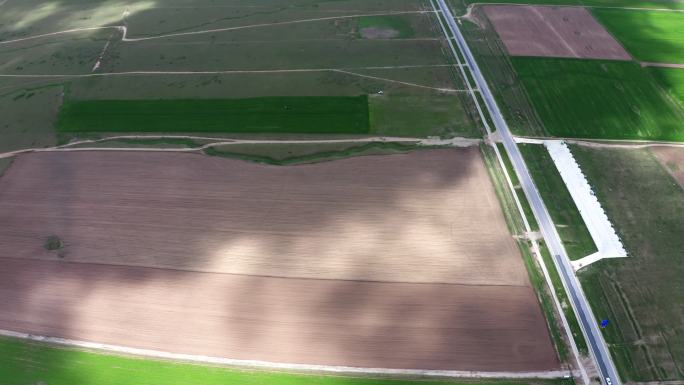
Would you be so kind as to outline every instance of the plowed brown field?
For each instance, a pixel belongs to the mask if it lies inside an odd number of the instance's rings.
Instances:
[[[0,233],[0,243],[16,257],[54,259],[56,255],[43,249],[44,238],[57,234],[65,243],[65,260],[199,271],[276,276],[383,281],[518,285],[527,285],[526,272],[505,223],[478,149],[423,151],[403,155],[356,158],[301,166],[281,167],[189,154],[85,152],[75,153],[42,153],[19,157],[0,181],[0,223],[7,224]]]
[[[585,8],[576,7],[527,6],[503,5],[484,6],[484,10],[504,44],[509,54],[515,56],[563,57],[623,60],[631,60],[630,56],[625,50]]]
[[[46,261],[6,259],[0,272],[0,328],[120,345],[182,353],[279,362],[366,367],[481,370],[535,370],[556,368],[557,364],[532,288],[523,287],[388,283],[262,277]]]
[[[506,371],[555,369],[559,366],[534,292],[528,282],[522,262],[508,232],[478,149],[422,151],[401,155],[356,158],[303,166],[277,167],[189,154],[88,152],[31,154],[19,157],[0,181],[0,328],[105,343],[181,353],[296,363],[397,368]],[[44,240],[55,234],[66,243],[61,255],[43,249]]]
[[[655,155],[677,181],[684,189],[684,148],[666,147],[655,147],[651,149]]]

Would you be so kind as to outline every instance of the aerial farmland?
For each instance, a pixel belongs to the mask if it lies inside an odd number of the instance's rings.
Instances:
[[[683,6],[677,1],[471,3],[464,0],[274,0],[252,1],[195,0],[85,1],[0,0],[0,384],[340,384],[522,384],[589,385],[682,380],[681,269],[677,261],[684,206],[683,160],[684,116]]]
[[[501,107],[515,134],[524,158],[575,269],[596,318],[612,323],[601,330],[622,381],[645,381],[682,379],[681,326],[682,302],[672,294],[682,288],[677,253],[681,231],[683,192],[680,183],[680,143],[684,129],[681,77],[684,72],[681,56],[684,21],[681,2],[602,2],[542,1],[527,5],[475,4],[454,1],[451,6],[466,13],[471,22],[464,28]],[[592,239],[590,216],[578,201],[571,182],[561,175],[547,149],[556,138],[565,140],[582,174],[576,175],[589,185],[626,250],[627,258],[598,257],[597,246],[601,239]]]

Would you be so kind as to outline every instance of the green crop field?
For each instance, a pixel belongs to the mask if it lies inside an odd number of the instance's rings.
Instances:
[[[649,69],[653,75],[661,84],[680,104],[684,109],[684,69],[674,68],[659,68],[653,67]]]
[[[524,144],[519,146],[529,170],[551,216],[570,258],[576,260],[594,253],[597,249],[575,204],[546,148],[542,145]]]
[[[684,63],[684,12],[641,11],[610,9],[593,9],[592,13],[623,45],[632,56],[641,61],[671,63]]]
[[[369,131],[368,97],[364,95],[357,97],[270,97],[245,99],[195,100],[121,100],[69,101],[64,103],[58,117],[57,127],[59,132],[238,132],[261,133],[330,133],[363,134]]]
[[[90,352],[38,343],[4,338],[0,338],[0,385],[33,385],[37,384],[56,385],[146,385],[154,384],[173,385],[222,385],[229,384],[252,385],[384,385],[411,385],[415,384],[428,385],[523,385],[529,383],[523,380],[491,381],[486,383],[479,381],[472,382],[422,379],[418,380],[411,380],[312,375],[234,369],[214,366],[204,366],[186,363],[136,358]],[[534,380],[535,385],[573,385],[572,380]]]
[[[629,258],[602,260],[578,272],[580,280],[598,319],[608,318],[611,322],[603,332],[624,381],[684,380],[684,324],[682,320],[684,313],[684,279],[684,265],[682,261],[684,218],[684,191],[648,150],[596,149],[573,146],[572,151],[628,252]]]
[[[534,5],[558,5],[577,6],[594,7],[599,8],[603,7],[610,8],[620,7],[633,8],[649,8],[675,10],[680,10],[684,9],[684,3],[678,1],[666,0],[450,0],[453,5],[467,4],[498,3],[527,4]]]
[[[625,139],[684,140],[684,109],[670,98],[649,71],[632,62],[562,59],[522,58],[512,58],[516,71],[524,85],[530,99],[549,134],[560,137]]]

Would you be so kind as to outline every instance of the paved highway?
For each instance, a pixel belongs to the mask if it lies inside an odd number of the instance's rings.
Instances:
[[[606,385],[619,385],[620,380],[591,309],[571,266],[568,257],[549,214],[525,164],[523,158],[486,82],[445,0],[436,0],[438,6],[441,11],[454,38],[470,69],[494,124],[500,136],[536,218],[545,241],[554,258],[557,269],[560,271],[563,284],[568,293],[593,357],[601,376],[601,381]]]

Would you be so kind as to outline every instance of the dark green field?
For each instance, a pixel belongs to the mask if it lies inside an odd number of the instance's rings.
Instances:
[[[482,3],[504,3],[542,5],[564,5],[573,6],[604,7],[653,8],[679,10],[684,9],[684,3],[676,1],[666,0],[528,0],[524,1],[516,0],[452,0],[451,3],[463,3],[467,4]]]
[[[674,68],[657,68],[653,67],[648,69],[653,75],[670,94],[679,102],[684,110],[684,69]]]
[[[640,61],[670,63],[684,63],[684,12],[640,11],[613,9],[593,9],[592,13],[623,45],[631,55]]]
[[[342,376],[329,376],[243,370],[212,366],[203,366],[184,363],[127,357],[89,352],[37,343],[4,338],[0,338],[0,385],[178,385],[353,385],[523,385],[531,383],[524,380],[474,382],[437,380],[412,380],[346,377]],[[535,380],[534,384],[553,385],[573,385],[572,380]]]
[[[526,58],[512,58],[516,70],[549,135],[560,137],[619,139],[684,140],[684,109],[669,96],[647,69],[640,67],[638,63],[590,60]]]
[[[575,204],[548,152],[543,145],[525,144],[519,146],[529,170],[551,216],[570,259],[576,260],[594,253],[597,249]]]
[[[120,100],[68,101],[63,105],[58,118],[57,127],[59,132],[199,132],[252,133],[295,133],[364,134],[369,132],[368,98],[364,95],[356,97],[270,97],[243,99],[175,100]]]
[[[684,380],[684,279],[683,238],[684,220],[684,191],[648,150],[592,149],[573,145],[571,149],[631,257],[600,261],[580,271],[579,276],[597,319],[609,318],[611,323],[603,332],[624,381]]]

